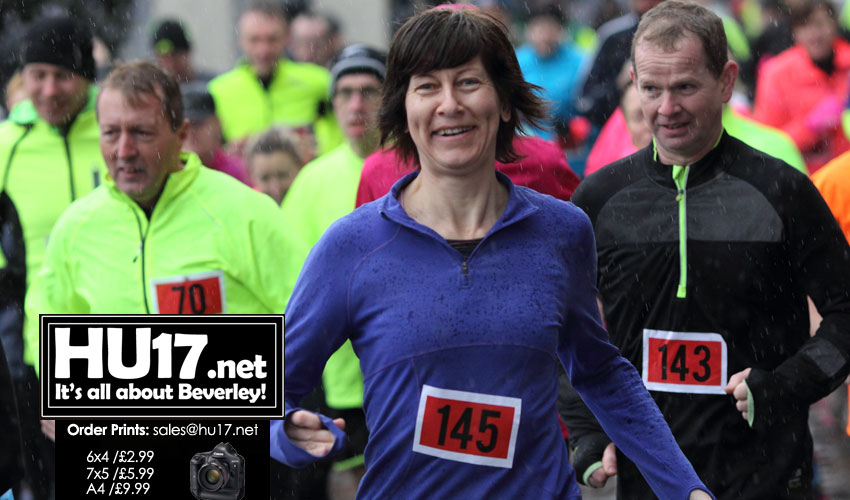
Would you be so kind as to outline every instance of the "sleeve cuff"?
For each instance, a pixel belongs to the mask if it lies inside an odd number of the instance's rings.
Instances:
[[[602,461],[595,462],[588,466],[582,476],[582,484],[592,487],[588,481],[593,472],[602,467],[602,463]]]
[[[330,418],[321,414],[317,414],[325,427],[331,431],[335,438],[333,446],[325,456],[314,456],[292,442],[285,433],[284,424],[289,415],[301,408],[293,408],[286,412],[283,420],[270,420],[270,456],[290,467],[297,468],[302,468],[320,459],[337,454],[344,449],[347,438],[343,430],[336,426]]]
[[[747,416],[748,414],[747,420],[749,427],[752,428],[755,419],[754,404],[754,399],[751,391],[749,387],[744,380],[745,387],[747,388]]]

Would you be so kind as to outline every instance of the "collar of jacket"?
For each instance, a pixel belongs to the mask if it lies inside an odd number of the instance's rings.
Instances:
[[[399,192],[417,177],[420,170],[418,169],[403,177],[394,184],[389,194],[383,197],[377,202],[379,212],[385,217],[401,225],[422,233],[431,235],[443,241],[445,239],[432,229],[417,222],[407,215],[398,200]],[[517,189],[508,176],[495,170],[499,182],[507,188],[509,193],[509,200],[504,212],[497,222],[488,232],[485,239],[495,232],[520,221],[530,216],[540,209],[534,204],[523,190]]]
[[[184,166],[181,170],[169,174],[165,181],[165,185],[155,207],[168,204],[186,190],[190,186],[197,176],[202,168],[207,168],[202,165],[198,156],[193,153],[184,151],[180,153],[180,160]],[[134,201],[116,186],[113,178],[107,172],[104,184],[109,191],[111,196],[123,203],[131,205],[135,209],[142,210]]]
[[[27,99],[17,104],[12,110],[9,116],[9,120],[21,126],[32,125],[39,121],[43,121],[39,116],[31,100]],[[94,85],[89,85],[88,93],[89,93],[88,101],[77,116],[94,110],[99,89]],[[51,126],[50,128],[58,132],[56,127]],[[74,118],[75,123],[77,117]]]
[[[687,183],[689,189],[709,181],[728,168],[733,161],[735,156],[734,142],[724,129],[716,146],[700,159],[690,165]],[[654,139],[649,146],[645,147],[636,154],[639,158],[639,162],[647,165],[647,174],[652,180],[665,187],[672,189],[677,189],[672,174],[672,165],[662,163],[656,159],[654,143]]]
[[[286,68],[291,62],[291,61],[286,58],[280,58],[276,64],[270,81],[273,82],[280,80]],[[259,78],[254,68],[247,59],[243,57],[237,63],[236,67],[259,82]]]

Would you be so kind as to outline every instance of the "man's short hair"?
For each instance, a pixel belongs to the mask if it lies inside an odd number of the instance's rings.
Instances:
[[[242,12],[242,16],[248,13],[257,13],[280,19],[285,26],[288,25],[289,20],[286,11],[281,3],[268,0],[254,0],[247,5]]]
[[[295,15],[292,19],[301,18],[311,20],[319,20],[324,22],[328,31],[322,35],[328,38],[332,38],[340,34],[341,30],[340,24],[336,17],[324,12],[320,12],[309,10],[302,10]]]
[[[145,61],[137,61],[116,66],[109,74],[101,86],[101,92],[106,89],[114,89],[120,91],[126,100],[133,106],[138,106],[144,96],[153,96],[160,101],[163,115],[169,123],[173,131],[177,131],[181,126],[184,120],[184,111],[180,88],[176,80],[168,73],[152,63]]]
[[[555,3],[549,3],[531,10],[527,22],[529,23],[537,19],[548,19],[562,26],[565,25],[568,19],[560,5]]]
[[[642,16],[632,41],[631,60],[634,69],[636,45],[640,42],[647,42],[660,47],[665,50],[673,51],[679,41],[689,36],[695,36],[700,42],[706,55],[708,69],[716,77],[720,77],[728,60],[727,40],[721,19],[711,11],[695,3],[675,0],[668,0],[657,5]]]

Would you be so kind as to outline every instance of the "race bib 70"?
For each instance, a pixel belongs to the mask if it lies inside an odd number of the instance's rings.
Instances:
[[[727,345],[722,336],[716,333],[677,332],[645,329],[643,333],[643,363],[642,378],[647,389],[668,392],[704,394],[724,394],[724,388],[727,382]]]
[[[450,460],[473,464],[507,468],[512,468],[513,459],[521,412],[521,399],[469,392],[443,389],[423,384],[418,411],[413,447],[413,451]]]
[[[151,283],[154,299],[154,314],[216,314],[225,313],[225,296],[223,271],[215,271],[152,279]]]

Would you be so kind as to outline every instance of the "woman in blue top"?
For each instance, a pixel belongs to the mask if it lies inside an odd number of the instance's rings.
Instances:
[[[666,499],[711,498],[680,450],[633,367],[607,341],[595,301],[595,246],[590,222],[577,207],[513,184],[494,169],[495,160],[513,160],[512,139],[523,120],[536,125],[545,115],[544,106],[523,79],[504,26],[484,14],[463,8],[430,10],[413,17],[397,33],[390,47],[380,122],[384,142],[392,142],[398,155],[416,161],[421,168],[398,181],[389,194],[337,221],[314,248],[303,269],[286,312],[285,361],[285,420],[271,423],[271,456],[297,468],[343,447],[343,422],[298,409],[296,405],[319,380],[325,360],[349,337],[361,361],[365,387],[364,408],[371,437],[365,453],[367,471],[358,489],[358,498],[517,498],[546,499],[581,498],[557,420],[555,407],[559,362],[617,445],[638,463],[659,497]]]

